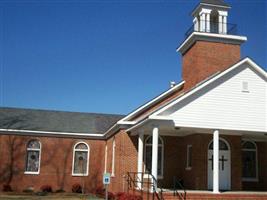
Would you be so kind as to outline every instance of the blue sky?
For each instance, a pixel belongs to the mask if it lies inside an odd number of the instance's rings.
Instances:
[[[49,1],[25,1],[1,1],[0,2],[0,84],[0,106],[90,112],[126,114],[167,89],[170,81],[181,81],[181,57],[175,50],[184,38],[184,33],[192,24],[192,19],[189,14],[197,4],[198,0],[139,0],[109,1],[105,0]],[[248,37],[248,41],[242,46],[242,57],[249,56],[266,69],[267,65],[266,37],[267,33],[266,17],[267,5],[265,0],[253,0],[233,1],[227,0],[233,6],[229,14],[228,22],[238,24],[239,33]]]

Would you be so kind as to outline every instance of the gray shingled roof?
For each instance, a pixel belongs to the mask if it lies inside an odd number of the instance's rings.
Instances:
[[[229,7],[229,4],[226,3],[222,0],[201,0],[200,3],[202,3],[216,5],[224,6]]]
[[[40,110],[32,109],[6,108],[0,107],[0,129],[12,129],[45,131],[62,132],[88,133],[102,134],[115,123],[124,116],[122,115],[105,114],[72,112],[58,111]]]

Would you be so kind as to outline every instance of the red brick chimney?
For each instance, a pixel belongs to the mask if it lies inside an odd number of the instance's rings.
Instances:
[[[222,1],[206,0],[202,0],[198,6],[194,10],[192,14],[194,18],[193,22],[194,24],[186,34],[186,39],[179,47],[177,50],[182,54],[182,77],[185,82],[184,90],[187,90],[195,86],[202,81],[217,73],[226,69],[239,61],[241,56],[240,49],[240,45],[248,39],[243,36],[238,36],[236,32],[236,25],[228,24],[227,21],[228,11],[230,7],[229,5]]]

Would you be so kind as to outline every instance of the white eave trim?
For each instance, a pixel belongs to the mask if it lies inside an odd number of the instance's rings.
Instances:
[[[158,110],[149,116],[150,119],[159,119],[159,117],[158,115],[179,102],[184,99],[198,91],[211,83],[223,76],[236,68],[247,62],[248,64],[262,75],[263,75],[266,80],[267,80],[267,72],[266,72],[259,66],[249,58],[245,58],[231,67],[207,81],[202,84],[201,84],[187,93],[181,96],[178,96],[175,100],[163,107]]]
[[[72,136],[89,137],[95,137],[100,138],[104,136],[104,134],[85,133],[81,133],[67,132],[60,132],[46,131],[30,130],[13,129],[0,129],[0,135],[2,131],[3,132],[7,132],[18,133],[37,134],[43,134],[44,136],[47,135],[57,135],[68,136]]]
[[[117,124],[122,125],[133,125],[137,123],[136,121],[130,121],[128,120],[129,118],[134,116],[138,113],[142,111],[142,110],[155,103],[159,101],[169,94],[179,89],[184,85],[185,81],[182,81],[176,85],[160,95],[153,99],[137,109],[132,112],[122,119],[117,122]]]
[[[201,7],[206,6],[211,7],[215,7],[228,10],[229,8],[230,10],[231,6],[219,5],[214,4],[210,3],[211,4],[207,3],[201,3],[197,6],[196,6],[194,10],[193,10],[191,15],[194,16],[197,10],[199,10]]]
[[[248,40],[246,36],[242,36],[223,34],[219,34],[203,32],[193,32],[177,49],[176,51],[182,53],[182,54],[188,50],[194,43],[196,41],[200,40],[204,41],[203,40],[209,41],[209,40],[213,41],[215,40],[228,42],[228,43],[232,42],[238,44],[240,44]]]
[[[147,122],[151,120],[151,119],[148,118],[140,122],[126,130],[126,132],[130,132],[135,129],[141,126]]]

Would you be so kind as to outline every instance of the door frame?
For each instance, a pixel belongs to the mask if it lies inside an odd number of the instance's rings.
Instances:
[[[228,177],[227,175],[229,182],[229,190],[231,190],[231,170],[232,166],[231,163],[232,165],[231,158],[231,149],[230,145],[226,139],[220,137],[219,140],[220,140],[226,143],[227,147],[228,147],[229,155],[229,168]],[[209,148],[210,144],[214,141],[213,140],[212,138],[211,140],[208,144],[207,151],[207,177],[206,175],[207,179],[207,188],[209,191]],[[219,183],[220,181],[220,176],[219,178]],[[220,154],[220,150],[219,148],[219,152]],[[219,189],[220,191],[220,188]]]

